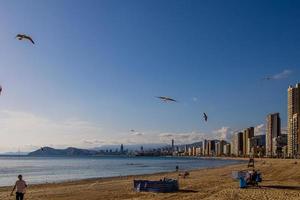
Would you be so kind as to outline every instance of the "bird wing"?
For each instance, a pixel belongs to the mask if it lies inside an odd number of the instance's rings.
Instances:
[[[29,36],[27,36],[23,37],[29,40],[34,44],[35,44],[35,43],[31,37]]]
[[[203,113],[203,116],[205,120],[206,122],[208,118],[206,114],[207,113]]]
[[[170,98],[169,97],[169,101],[177,102],[177,100]]]

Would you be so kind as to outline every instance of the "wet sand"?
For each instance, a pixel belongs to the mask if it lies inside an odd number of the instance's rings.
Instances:
[[[71,182],[51,184],[32,185],[27,188],[26,200],[38,200],[42,199],[51,200],[74,200],[129,199],[156,200],[171,199],[188,200],[209,199],[213,200],[240,199],[247,199],[286,200],[293,200],[300,199],[300,161],[293,160],[265,159],[256,161],[256,168],[262,172],[263,180],[261,184],[261,188],[254,187],[245,189],[239,189],[239,183],[231,178],[232,171],[237,170],[243,170],[247,169],[247,164],[240,164],[217,168],[196,170],[190,171],[190,177],[183,179],[179,178],[180,187],[180,191],[175,193],[138,193],[133,190],[133,179],[140,179],[158,180],[164,177],[173,178],[178,178],[178,173],[163,173],[151,175],[135,176],[108,178],[84,180]],[[11,187],[0,187],[0,200],[16,199],[10,196]]]

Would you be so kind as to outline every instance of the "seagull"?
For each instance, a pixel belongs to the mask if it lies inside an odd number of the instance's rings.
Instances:
[[[158,96],[157,98],[161,99],[162,101],[166,102],[170,101],[171,102],[176,102],[178,101],[174,99],[169,97],[163,96]]]
[[[0,86],[0,95],[2,92],[2,86]]]
[[[206,113],[203,113],[203,117],[205,121],[206,123],[208,119],[208,117]]]
[[[15,37],[19,40],[21,40],[25,39],[29,40],[32,44],[36,44],[35,43],[31,37],[27,35],[23,34],[19,34]]]

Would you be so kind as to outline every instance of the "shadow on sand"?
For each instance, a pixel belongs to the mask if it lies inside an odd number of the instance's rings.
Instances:
[[[198,191],[194,190],[181,189],[177,192],[182,193],[198,193]]]
[[[262,188],[278,189],[282,189],[295,190],[300,190],[300,186],[291,186],[277,185],[261,186],[263,185],[259,186]]]

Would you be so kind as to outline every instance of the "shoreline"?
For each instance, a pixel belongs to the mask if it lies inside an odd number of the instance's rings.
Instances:
[[[142,177],[147,176],[165,174],[174,173],[177,171],[173,170],[174,171],[168,171],[156,172],[152,172],[141,174],[121,175],[117,176],[99,177],[84,178],[74,179],[69,179],[58,181],[53,181],[39,183],[35,183],[29,184],[32,186],[42,185],[53,184],[60,184],[77,182],[84,181],[93,181],[109,179],[129,178],[132,177]],[[224,160],[239,161],[242,163],[229,163],[224,165],[216,166],[212,166],[202,167],[191,169],[186,171],[196,171],[206,169],[222,168],[223,167],[229,166],[242,164],[244,162],[249,159],[239,158],[232,158],[222,157],[224,158],[218,157],[195,157],[185,156],[181,156],[179,157],[175,157],[173,158],[193,159],[213,160]],[[10,185],[6,185],[4,186],[0,186],[0,190],[2,188],[12,187]],[[179,169],[179,173],[180,172],[184,171]],[[57,158],[55,157],[50,157],[53,158]],[[162,158],[164,157],[163,155]]]
[[[190,170],[190,176],[185,179],[179,178],[180,191],[175,193],[148,193],[144,192],[138,193],[133,190],[133,179],[140,179],[158,180],[163,177],[174,178],[178,178],[178,172],[157,173],[148,175],[138,175],[117,177],[95,178],[82,180],[70,181],[62,183],[50,183],[30,185],[25,198],[32,200],[44,199],[51,200],[68,200],[72,199],[80,200],[84,199],[88,200],[115,199],[140,199],[149,200],[178,199],[182,200],[203,199],[214,199],[218,200],[235,199],[272,199],[276,200],[283,199],[300,199],[300,162],[298,165],[298,160],[292,159],[288,160],[272,159],[263,159],[261,160],[256,160],[255,167],[261,171],[263,180],[261,184],[262,188],[256,188],[240,189],[238,181],[231,178],[232,171],[243,170],[247,169],[247,163],[227,165],[210,168]],[[12,187],[6,186],[0,188],[0,199],[14,199],[8,195]]]

